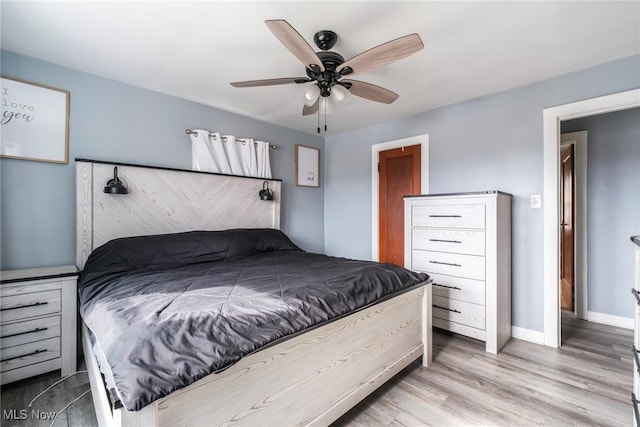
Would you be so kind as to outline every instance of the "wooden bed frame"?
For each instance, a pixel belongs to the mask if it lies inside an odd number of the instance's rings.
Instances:
[[[221,373],[213,374],[158,400],[136,412],[113,408],[91,347],[88,328],[83,324],[83,347],[99,426],[263,425],[328,425],[401,370],[422,355],[422,365],[427,366],[431,361],[431,281],[418,288],[251,354]],[[76,159],[77,221],[77,265],[81,269],[93,249],[114,238],[195,230],[218,230],[232,228],[280,228],[281,181],[268,179],[275,201],[262,201],[257,197],[264,181],[260,179]],[[105,194],[101,189],[112,175],[114,166],[118,166],[118,175],[128,183],[129,195]]]

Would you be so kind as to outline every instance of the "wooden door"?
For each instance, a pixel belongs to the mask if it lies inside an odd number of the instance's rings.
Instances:
[[[379,261],[392,263],[404,267],[404,196],[420,194],[421,172],[421,144],[380,152],[378,165],[379,177]]]
[[[574,224],[575,212],[575,187],[574,164],[574,147],[571,143],[562,156],[561,174],[562,192],[562,211],[561,234],[561,309],[574,311],[575,307],[575,282],[574,277],[575,251],[574,242],[575,228]]]

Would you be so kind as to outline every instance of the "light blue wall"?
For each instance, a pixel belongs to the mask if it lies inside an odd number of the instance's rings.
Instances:
[[[640,87],[640,56],[634,56],[527,86],[387,122],[325,140],[325,249],[328,254],[367,259],[371,258],[371,145],[426,133],[430,135],[430,189],[432,193],[490,190],[500,190],[513,194],[512,303],[513,325],[539,331],[543,331],[543,210],[529,208],[530,195],[543,193],[543,129],[542,112],[544,108]]]
[[[70,90],[70,114],[69,165],[62,165],[31,161],[0,159],[1,268],[8,269],[75,263],[75,223],[74,158],[79,157],[191,169],[190,141],[184,130],[188,128],[204,128],[245,137],[255,137],[279,145],[278,150],[271,152],[274,178],[283,178],[282,228],[298,244],[308,250],[322,252],[324,248],[323,182],[320,189],[297,188],[294,179],[294,147],[297,143],[319,147],[324,154],[324,139],[177,98],[161,94],[1,50],[1,74]]]
[[[627,317],[633,317],[634,304],[630,303],[630,290],[634,285],[635,274],[634,263],[635,251],[629,237],[640,233],[640,108],[572,120],[562,124],[562,133],[583,130],[588,131],[587,146],[587,219],[588,311]]]

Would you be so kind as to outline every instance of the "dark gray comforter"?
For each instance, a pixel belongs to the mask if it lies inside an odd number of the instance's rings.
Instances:
[[[105,356],[123,404],[129,410],[138,410],[148,404],[209,374],[225,369],[245,356],[277,341],[343,316],[410,289],[425,281],[428,277],[393,265],[331,257],[302,251],[278,230],[262,229],[258,230],[231,230],[219,232],[194,232],[155,236],[146,236],[114,240],[96,249],[89,258],[79,280],[80,312]]]

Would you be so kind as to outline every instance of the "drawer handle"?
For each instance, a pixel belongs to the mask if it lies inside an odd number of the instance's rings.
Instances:
[[[0,309],[0,311],[7,311],[11,310],[27,308],[31,307],[35,307],[48,304],[48,302],[36,302],[34,303],[25,305],[21,305],[12,307],[8,307]]]
[[[436,239],[429,239],[429,241],[436,242],[454,243],[462,244],[462,241],[454,240]]]
[[[639,293],[636,289],[632,289],[631,291],[635,298],[638,306],[639,304],[640,306],[640,297]]]
[[[0,339],[4,339],[6,338],[18,336],[27,334],[36,333],[48,330],[48,328],[46,327],[44,328],[36,328],[32,330],[28,331],[21,332],[7,335],[0,336]]]
[[[640,352],[635,346],[634,344],[632,347],[632,351],[634,358],[637,372],[640,374],[640,360],[638,355]]]
[[[456,290],[461,290],[461,288],[453,286],[444,285],[436,283],[431,283],[435,286],[451,289]]]
[[[433,214],[435,215],[429,215],[429,217],[434,218],[461,218],[461,215],[437,215]]]
[[[636,398],[635,393],[632,393],[631,396],[631,400],[634,412],[636,423],[636,425],[640,425],[640,415],[638,411],[637,405],[640,403]]]
[[[0,363],[2,363],[21,358],[36,355],[42,353],[44,353],[48,351],[47,349],[42,349],[44,350],[37,350],[31,353],[26,354],[18,356],[8,358],[0,360]]]
[[[429,263],[445,265],[458,267],[462,267],[460,266],[462,265],[454,263],[450,263],[435,261],[430,260]]]
[[[435,305],[431,305],[435,308],[441,309],[456,313],[460,314],[461,312],[457,310],[453,309],[451,309],[444,307],[440,306],[433,304]]]

